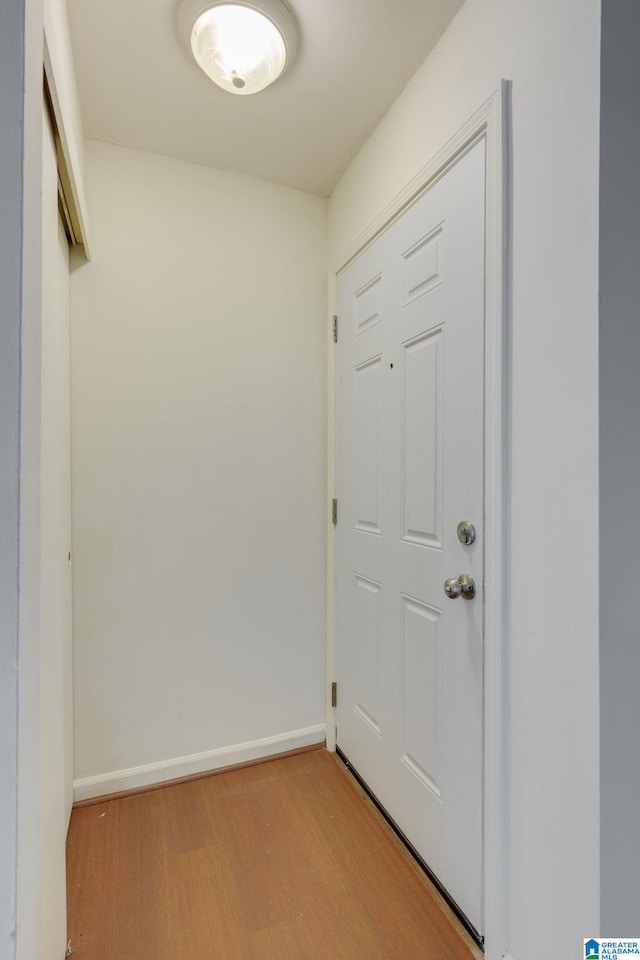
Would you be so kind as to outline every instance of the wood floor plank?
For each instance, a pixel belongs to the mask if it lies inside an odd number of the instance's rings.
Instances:
[[[179,909],[183,919],[183,941],[179,955],[192,960],[212,960],[217,957],[232,960],[249,957],[249,946],[242,919],[242,914],[236,893],[232,871],[221,843],[201,848],[173,859],[173,868],[177,886]]]
[[[259,931],[251,936],[251,954],[252,960],[323,960],[324,955],[321,951],[321,946],[314,937],[306,921],[302,918],[296,918]]]
[[[317,944],[322,960],[390,960],[384,945],[379,939],[374,925],[354,893],[339,873],[329,874],[323,872],[314,883],[305,888],[306,895],[302,914]]]
[[[274,846],[283,862],[283,870],[294,879],[300,909],[299,918],[303,919],[314,938],[320,957],[333,960],[389,960],[383,945],[379,941],[373,924],[347,882],[334,856],[330,840],[324,833],[315,816],[315,799],[311,787],[307,790],[301,783],[295,784],[297,764],[288,764],[280,768],[280,776],[269,784],[273,792],[271,803]],[[272,814],[277,809],[280,815]]]
[[[77,960],[169,960],[183,955],[191,960],[419,960],[433,953],[446,960],[474,960],[477,956],[461,936],[386,827],[330,754],[322,750],[73,811],[68,850],[69,928]]]
[[[232,871],[246,929],[253,932],[295,917],[300,913],[301,906],[294,878],[282,856],[278,840],[278,819],[285,815],[278,797],[274,798],[272,785],[278,783],[280,778],[266,765],[234,771],[223,777],[212,778],[207,783],[207,796],[213,822],[219,827]]]
[[[106,802],[73,812],[67,842],[67,885],[68,933],[74,952],[74,960],[115,960],[115,928],[119,835],[119,807],[117,802]]]
[[[120,811],[118,891],[117,899],[116,960],[132,957],[136,960],[173,960],[181,953],[184,933],[176,882],[170,863],[167,816],[162,791],[154,793],[139,795],[119,801]]]
[[[222,829],[242,907],[245,928],[254,932],[273,931],[251,940],[253,950],[258,943],[263,950],[276,943],[278,930],[295,944],[296,937],[306,930],[314,940],[319,957],[330,960],[388,960],[387,954],[377,941],[374,928],[362,907],[353,897],[331,857],[329,849],[308,811],[292,807],[285,765],[278,767],[276,776],[272,765],[265,765],[258,772],[240,771],[235,775],[211,784],[210,803],[223,824]],[[302,955],[295,951],[282,957],[298,960]]]
[[[161,796],[165,805],[169,834],[171,853],[174,856],[201,849],[220,840],[220,834],[210,815],[206,794],[206,788],[202,779],[181,784],[179,789],[166,788],[161,791]]]

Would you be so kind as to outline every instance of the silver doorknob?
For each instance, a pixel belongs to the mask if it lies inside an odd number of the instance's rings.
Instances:
[[[475,581],[470,575],[462,574],[457,578],[447,579],[444,584],[444,591],[448,598],[455,600],[461,595],[464,599],[469,600],[475,597]]]

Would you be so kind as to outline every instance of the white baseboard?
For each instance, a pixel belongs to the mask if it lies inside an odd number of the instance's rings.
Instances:
[[[326,737],[326,724],[321,724],[254,741],[224,747],[205,752],[106,773],[73,781],[74,802],[135,789],[193,775],[265,758],[323,742]]]

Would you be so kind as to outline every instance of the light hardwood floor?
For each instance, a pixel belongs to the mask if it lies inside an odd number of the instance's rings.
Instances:
[[[354,781],[332,754],[319,750],[73,810],[68,841],[68,929],[75,960],[297,960],[470,960],[480,954],[436,895]]]

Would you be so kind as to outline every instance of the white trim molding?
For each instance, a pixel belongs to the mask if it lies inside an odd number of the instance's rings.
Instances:
[[[325,739],[325,724],[321,724],[239,744],[227,746],[200,753],[114,771],[75,780],[73,785],[74,802],[136,789],[202,773],[217,771],[227,767],[242,764],[323,743]]]
[[[486,152],[486,221],[485,350],[485,599],[484,622],[485,648],[484,687],[484,919],[485,953],[487,960],[499,960],[507,955],[508,931],[508,846],[507,731],[508,705],[506,623],[508,590],[507,575],[506,536],[509,514],[508,491],[508,440],[509,344],[508,322],[510,250],[509,243],[509,131],[510,83],[504,80],[496,92],[394,198],[329,267],[329,314],[334,313],[337,277],[396,217],[473,145],[484,139]],[[335,749],[335,711],[330,707],[329,690],[335,675],[335,530],[327,516],[327,748]],[[328,368],[328,480],[330,489],[335,490],[335,417],[335,356],[330,350]]]
[[[89,219],[82,170],[83,133],[80,116],[70,51],[66,48],[65,39],[70,46],[67,23],[61,24],[55,14],[50,1],[43,4],[44,29],[43,60],[45,78],[55,130],[56,150],[60,185],[72,232],[72,242],[82,248],[86,259],[90,260]]]

